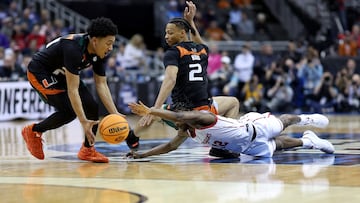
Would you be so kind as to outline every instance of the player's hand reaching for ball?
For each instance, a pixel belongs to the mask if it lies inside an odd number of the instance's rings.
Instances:
[[[148,107],[140,101],[138,102],[140,103],[136,103],[132,102],[128,104],[129,107],[133,113],[138,115],[140,116],[144,116],[150,114],[151,111],[149,107]]]
[[[85,134],[90,146],[93,146],[95,143],[95,136],[92,130],[94,125],[98,124],[99,122],[100,121],[88,120],[83,120],[85,121],[81,121],[82,126],[85,133]]]
[[[146,157],[143,155],[144,154],[138,153],[135,151],[131,151],[127,153],[126,156],[128,158],[138,159]]]

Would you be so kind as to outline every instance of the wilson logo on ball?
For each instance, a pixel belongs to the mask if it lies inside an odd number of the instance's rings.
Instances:
[[[109,129],[109,133],[112,134],[120,132],[127,129],[127,127],[125,126],[123,127],[117,127],[111,128]]]

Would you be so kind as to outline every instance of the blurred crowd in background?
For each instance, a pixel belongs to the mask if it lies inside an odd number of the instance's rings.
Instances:
[[[345,31],[330,35],[331,44],[327,56],[346,57],[346,63],[332,71],[325,69],[321,62],[322,53],[308,41],[306,36],[300,39],[287,39],[288,43],[285,51],[274,51],[271,43],[267,43],[275,38],[267,26],[268,16],[264,13],[254,11],[252,0],[208,0],[199,2],[197,8],[196,23],[201,34],[207,41],[210,49],[208,74],[210,81],[210,90],[213,95],[230,95],[235,96],[240,100],[242,112],[254,111],[263,112],[267,111],[276,112],[308,112],[331,113],[337,112],[352,113],[359,112],[360,100],[360,79],[357,61],[360,52],[360,16],[352,15],[349,21],[343,13],[347,10],[340,5],[345,2],[340,0],[330,1],[335,3]],[[73,28],[65,26],[61,19],[52,19],[46,10],[37,11],[33,6],[29,5],[24,9],[20,9],[16,1],[3,1],[0,5],[0,76],[1,82],[26,80],[26,68],[33,53],[44,47],[47,43],[59,36],[73,32]],[[119,42],[107,61],[107,76],[123,83],[143,83],[153,78],[161,83],[163,71],[163,61],[164,48],[160,46],[155,50],[148,50],[143,36],[139,33],[135,33],[132,37],[126,41]],[[183,0],[169,0],[166,6],[167,10],[163,13],[165,21],[174,17],[181,17],[185,3]],[[215,41],[242,40],[246,42],[237,53],[220,50]],[[259,50],[253,51],[251,41],[264,41]],[[86,70],[81,74],[84,79],[92,77],[92,70]]]

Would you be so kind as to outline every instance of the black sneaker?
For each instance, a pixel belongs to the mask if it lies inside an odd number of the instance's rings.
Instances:
[[[134,130],[130,130],[127,139],[126,137],[126,142],[128,146],[131,150],[136,150],[139,146],[139,137],[136,137],[133,131]]]
[[[209,155],[212,156],[221,158],[225,158],[229,159],[233,158],[237,158],[241,155],[236,153],[235,153],[227,151],[228,150],[224,150],[215,148],[211,148],[209,152]]]

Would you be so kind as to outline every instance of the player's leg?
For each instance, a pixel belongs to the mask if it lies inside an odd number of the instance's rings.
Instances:
[[[281,135],[277,137],[274,138],[276,143],[276,150],[291,149],[289,148],[301,147],[309,149],[318,149],[326,153],[330,154],[334,153],[334,148],[332,144],[328,141],[320,138],[313,132],[309,130],[308,130],[303,133],[303,137],[301,138],[293,138],[285,135]]]
[[[63,98],[68,94],[64,93],[61,93],[57,95],[50,95],[47,97],[47,101],[51,106],[55,107],[56,111],[52,114],[42,121],[38,123],[34,123],[30,125],[26,126],[22,129],[22,135],[27,145],[28,149],[32,155],[39,159],[44,159],[43,144],[42,137],[43,133],[49,130],[57,128],[67,123],[68,123],[76,118],[76,116],[72,110],[68,108],[62,104]]]
[[[328,118],[326,116],[319,114],[311,114],[305,115],[307,114],[297,115],[284,114],[279,117],[279,118],[282,122],[284,125],[284,129],[289,126],[292,125],[296,124],[297,125],[302,125],[304,126],[309,125],[323,128],[327,126],[329,122]]]
[[[237,98],[236,97],[228,96],[214,96],[213,99],[217,104],[218,106],[218,114],[225,117],[234,118],[236,119],[239,118],[239,112],[240,104]]]
[[[276,150],[280,150],[292,148],[299,147],[301,147],[303,144],[302,140],[297,138],[293,138],[283,134],[279,136],[274,138],[275,140],[276,146]]]
[[[43,84],[50,84],[49,81],[53,81],[53,78],[43,74],[35,75],[28,71],[27,74],[28,79],[33,88],[36,90],[45,103],[47,103],[51,106],[55,107],[56,112],[51,115],[42,121],[38,123],[34,123],[30,125],[26,126],[22,129],[22,135],[26,144],[28,149],[32,155],[39,159],[44,159],[42,135],[45,131],[57,128],[71,121],[76,118],[76,117],[73,111],[69,109],[67,105],[63,102],[67,95],[64,89],[60,87],[55,86],[59,83],[55,83],[51,88],[45,88]]]

